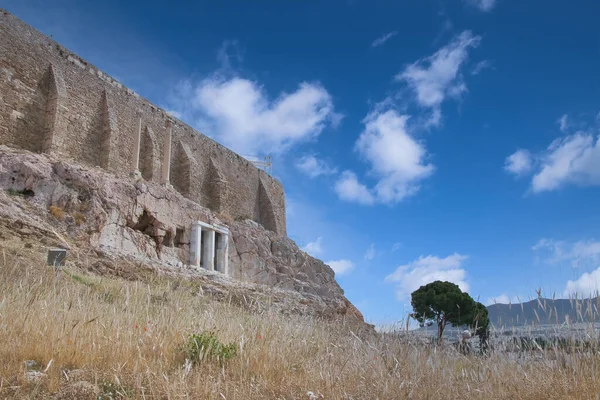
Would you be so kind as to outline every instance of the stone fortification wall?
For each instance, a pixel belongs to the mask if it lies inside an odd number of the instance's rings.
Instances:
[[[40,152],[53,153],[65,159],[100,167],[118,175],[132,173],[136,138],[141,127],[139,154],[139,170],[144,180],[163,184],[162,171],[166,160],[170,167],[170,184],[187,198],[215,212],[237,219],[251,219],[282,236],[286,234],[285,208],[283,187],[280,183],[237,154],[196,131],[187,125],[168,116],[165,112],[76,55],[0,8],[0,144]],[[165,149],[170,150],[170,157],[165,157]]]

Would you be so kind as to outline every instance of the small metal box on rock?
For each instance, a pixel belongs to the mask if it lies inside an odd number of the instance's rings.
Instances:
[[[47,264],[54,267],[59,266],[63,266],[67,251],[66,249],[61,249],[58,248],[54,249],[49,249],[48,251]]]

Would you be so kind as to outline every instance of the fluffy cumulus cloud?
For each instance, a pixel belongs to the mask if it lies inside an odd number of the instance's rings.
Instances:
[[[376,202],[390,204],[396,203],[417,192],[419,188],[419,182],[433,174],[434,166],[426,161],[427,153],[423,144],[418,141],[408,132],[407,127],[408,116],[399,114],[394,109],[385,111],[374,111],[364,119],[365,128],[356,143],[356,149],[371,167],[372,175],[378,178],[376,185],[372,188],[360,183],[354,173],[347,171],[342,175],[336,184],[336,190],[340,198],[364,204],[372,204]]]
[[[551,191],[568,184],[583,186],[600,185],[600,143],[598,138],[590,134],[580,132],[556,140],[550,145],[545,153],[540,156],[540,164],[539,169],[532,178],[531,188],[535,192]]]
[[[430,109],[431,113],[427,125],[438,126],[441,121],[441,105],[447,97],[458,98],[468,89],[460,72],[462,67],[468,59],[468,53],[469,49],[477,47],[482,39],[478,36],[474,36],[470,31],[464,31],[446,46],[440,49],[433,55],[418,61],[408,66],[396,76],[396,80],[407,83],[415,93],[418,104],[425,108]]]
[[[522,176],[530,172],[533,166],[532,161],[532,157],[528,150],[519,149],[514,153],[506,158],[504,166],[505,170],[517,176]]]
[[[350,260],[342,259],[343,260],[331,261],[325,263],[330,266],[333,270],[337,276],[343,275],[351,271],[354,267],[354,263]]]
[[[372,42],[372,47],[377,47],[382,45],[389,40],[398,34],[398,32],[397,31],[393,31],[383,35]]]
[[[334,188],[340,199],[351,202],[354,202],[365,205],[371,205],[375,203],[375,199],[368,188],[363,184],[358,181],[356,174],[351,171],[344,171],[336,182]]]
[[[469,286],[466,280],[466,270],[461,266],[469,256],[467,256],[456,253],[443,258],[430,255],[425,257],[423,256],[412,262],[398,267],[394,272],[385,278],[385,282],[397,284],[396,292],[398,299],[404,300],[415,290],[422,286],[437,280],[454,282],[464,291],[468,291]]]
[[[318,237],[315,241],[307,243],[303,248],[304,251],[312,256],[316,257],[321,255],[323,254],[322,237]]]
[[[393,203],[401,200],[417,191],[419,181],[433,174],[434,167],[426,161],[427,153],[425,147],[408,133],[407,128],[408,116],[400,115],[394,110],[389,110],[382,113],[374,112],[365,119],[365,129],[361,134],[355,146],[362,156],[370,163],[373,173],[381,177],[375,188],[375,192],[378,199],[385,203]]]
[[[595,186],[600,185],[600,137],[591,132],[585,131],[577,131],[554,140],[544,151],[534,154],[526,150],[519,150],[506,159],[505,169],[510,172],[521,176],[531,174],[531,190],[535,193],[557,190],[568,185],[587,186]],[[565,115],[558,120],[561,131],[567,131],[572,126]]]
[[[422,181],[432,175],[435,169],[434,165],[429,162],[429,155],[424,143],[416,138],[414,132],[423,128],[422,121],[425,116],[425,127],[439,124],[441,120],[441,106],[446,98],[459,98],[467,89],[461,71],[467,61],[469,49],[477,47],[481,39],[466,30],[432,55],[409,65],[394,78],[406,84],[415,101],[423,111],[423,116],[420,111],[415,122],[409,127],[408,121],[411,117],[398,111],[395,103],[396,96],[391,96],[375,106],[363,120],[364,128],[355,145],[355,149],[369,166],[369,176],[376,181],[371,186],[360,181],[354,171],[344,171],[336,182],[335,189],[340,199],[366,205],[381,204],[395,204],[413,195],[419,191]]]
[[[318,158],[314,155],[309,154],[301,157],[295,164],[296,168],[311,178],[315,178],[324,175],[331,175],[337,173],[337,168],[331,166],[325,161]]]
[[[562,295],[567,298],[576,296],[580,297],[595,297],[599,295],[600,287],[600,267],[593,271],[584,273],[576,280],[569,280]]]
[[[532,248],[536,255],[541,261],[552,264],[565,262],[570,264],[571,268],[586,268],[592,266],[596,267],[600,260],[600,241],[592,240],[584,240],[572,242],[544,238],[538,241]]]
[[[482,11],[487,12],[491,11],[494,7],[496,4],[496,0],[465,0],[465,2],[469,5],[477,8]]]
[[[304,82],[299,84],[297,89],[290,93],[281,93],[276,99],[270,99],[264,87],[257,82],[239,77],[228,78],[215,74],[199,82],[184,81],[179,84],[169,99],[169,108],[178,113],[183,119],[227,146],[242,154],[260,154],[281,152],[287,150],[291,145],[309,140],[318,136],[326,126],[339,123],[341,117],[335,113],[331,96],[324,87],[317,83]]]

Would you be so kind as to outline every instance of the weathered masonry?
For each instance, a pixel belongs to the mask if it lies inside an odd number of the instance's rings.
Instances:
[[[0,144],[36,152],[48,153],[89,166],[97,166],[117,175],[131,175],[146,181],[172,187],[189,199],[211,210],[217,215],[225,215],[233,219],[251,219],[279,235],[286,235],[285,207],[283,187],[280,183],[245,159],[178,120],[171,117],[164,111],[125,87],[95,67],[10,14],[0,8]],[[208,269],[227,271],[227,256],[221,257],[219,251],[227,252],[226,240],[227,232],[221,228],[194,224],[196,228],[200,246],[204,243],[208,246],[195,254],[193,260]]]

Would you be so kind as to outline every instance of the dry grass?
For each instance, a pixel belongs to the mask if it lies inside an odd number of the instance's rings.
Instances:
[[[79,211],[76,211],[72,213],[72,215],[77,226],[79,226],[86,222],[86,218],[85,214]]]
[[[91,275],[72,269],[56,274],[46,266],[0,253],[0,398],[85,398],[79,394],[72,395],[72,383],[77,380],[89,381],[105,392],[103,396],[152,399],[306,399],[308,390],[327,399],[537,399],[598,398],[600,365],[598,354],[541,352],[539,358],[511,359],[501,352],[484,357],[459,355],[451,348],[437,348],[408,344],[396,335],[361,339],[343,325],[325,323],[309,318],[292,318],[269,312],[253,314],[228,304],[216,303],[198,295],[197,286],[189,282],[154,276],[145,281],[127,281]],[[187,368],[181,348],[190,334],[209,330],[215,331],[221,341],[237,343],[237,356],[223,364],[209,361]],[[25,360],[35,360],[48,376],[36,384],[24,380]]]
[[[62,221],[64,219],[64,215],[65,213],[63,208],[53,205],[52,204],[49,208],[49,211],[52,216],[58,220]]]

